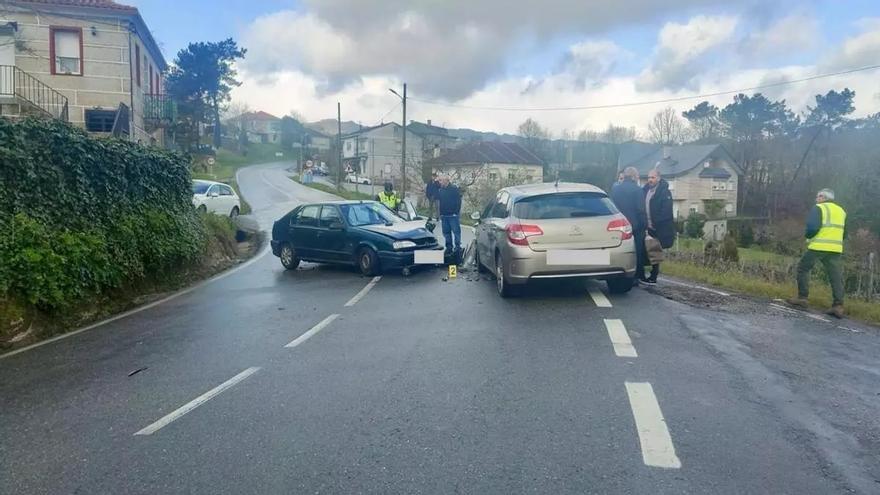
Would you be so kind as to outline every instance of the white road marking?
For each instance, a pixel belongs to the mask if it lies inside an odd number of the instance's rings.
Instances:
[[[349,307],[353,306],[363,298],[381,279],[381,276],[376,276],[360,291],[347,302],[344,306]]]
[[[260,367],[252,367],[245,370],[223,383],[181,407],[172,412],[150,425],[135,433],[134,435],[150,435],[190,412],[196,408],[260,370]]]
[[[625,384],[639,437],[644,463],[649,466],[668,468],[681,468],[681,463],[675,452],[671,437],[651,384],[646,382],[642,383],[625,382]]]
[[[701,286],[689,284],[668,279],[663,279],[663,282],[691,288],[701,290],[721,296],[725,297],[729,297],[731,295],[728,293],[709,288]]]
[[[303,334],[285,346],[287,348],[293,348],[298,346],[323,329],[341,315],[338,314],[332,314]]]
[[[810,318],[827,323],[830,323],[830,320],[827,318],[807,312],[803,312],[803,315]]]
[[[260,253],[244,263],[212,277],[195,285],[172,294],[164,298],[125,312],[76,330],[39,342],[5,354],[0,355],[0,360],[58,341],[72,337],[76,335],[108,324],[165,303],[212,283],[231,275],[245,268],[258,261],[270,251],[268,242]]]
[[[265,171],[261,171],[260,175],[262,182],[272,188],[286,196],[286,197],[290,198],[292,197],[289,191],[286,191],[277,186],[267,179],[265,175]],[[296,181],[291,181],[294,182]]]
[[[605,319],[604,321],[616,355],[619,357],[629,357],[634,358],[638,357],[637,353],[630,339],[622,321],[618,319]]]
[[[770,303],[770,306],[776,309],[792,314],[797,314],[800,312],[799,311],[774,303]]]
[[[589,288],[589,294],[597,307],[609,308],[613,306],[609,300],[601,290],[594,288]]]
[[[770,303],[770,306],[775,308],[781,310],[785,311],[791,314],[795,314],[811,318],[820,321],[827,323],[831,323],[829,319],[818,315],[816,315],[804,310],[797,310],[793,309],[774,303]]]

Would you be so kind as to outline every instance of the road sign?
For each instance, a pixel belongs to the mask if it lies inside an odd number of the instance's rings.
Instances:
[[[215,164],[215,158],[211,157],[210,156],[207,160],[207,163],[212,166]]]

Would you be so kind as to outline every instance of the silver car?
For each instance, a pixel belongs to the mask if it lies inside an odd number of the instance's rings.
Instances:
[[[604,191],[589,184],[567,183],[546,183],[503,188],[481,213],[471,215],[477,221],[475,258],[478,269],[482,271],[489,270],[495,274],[499,295],[509,297],[530,280],[578,277],[589,277],[606,280],[610,291],[614,293],[625,293],[633,286],[636,264],[636,254],[631,225],[617,209]]]

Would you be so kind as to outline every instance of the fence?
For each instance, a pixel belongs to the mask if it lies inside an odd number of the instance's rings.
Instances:
[[[22,100],[49,116],[64,121],[68,121],[68,98],[45,84],[33,76],[15,66],[5,65],[0,65],[0,97],[15,98]]]

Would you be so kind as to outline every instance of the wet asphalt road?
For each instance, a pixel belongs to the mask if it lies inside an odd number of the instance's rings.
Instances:
[[[880,342],[878,330],[848,322],[827,322],[772,307],[763,302],[667,283],[621,296],[608,296],[602,283],[549,284],[530,288],[522,298],[501,301],[488,278],[465,272],[446,282],[440,270],[422,270],[407,278],[389,272],[363,292],[371,281],[347,269],[306,264],[288,273],[270,253],[235,272],[157,306],[72,337],[0,359],[0,494],[228,493],[880,493]],[[238,181],[263,228],[300,201],[326,200],[325,194],[288,181],[280,164],[243,169]]]

